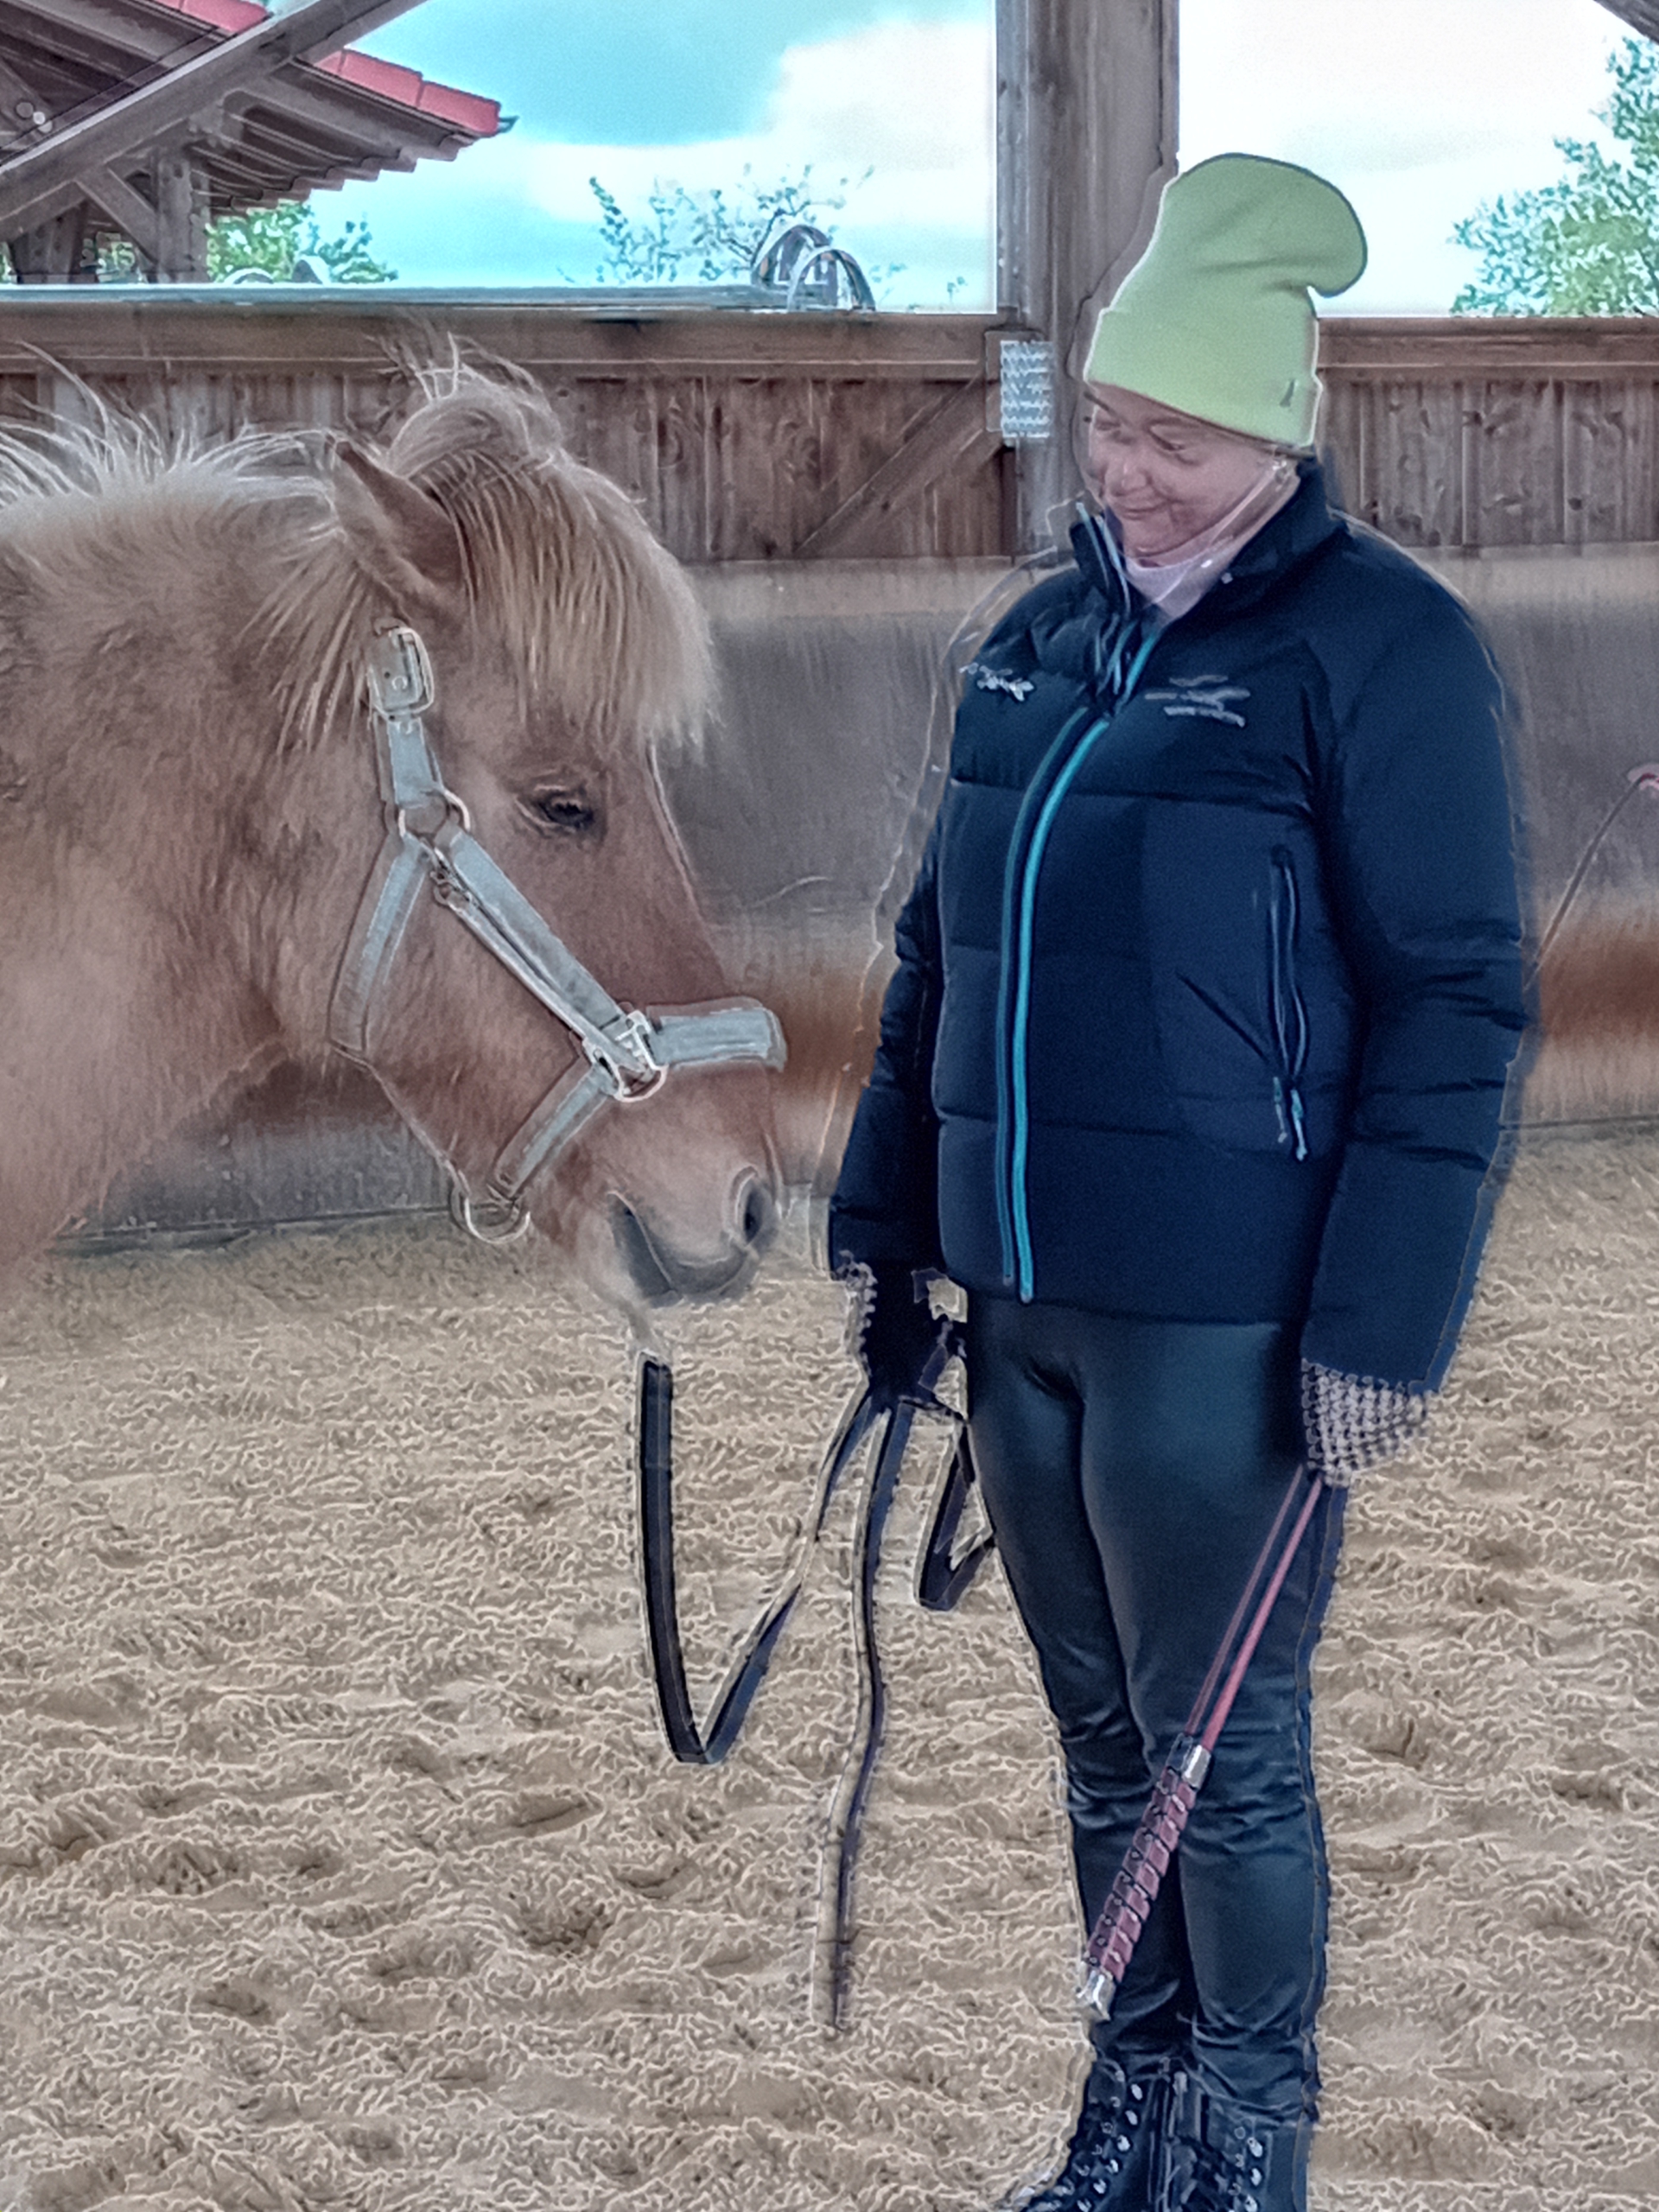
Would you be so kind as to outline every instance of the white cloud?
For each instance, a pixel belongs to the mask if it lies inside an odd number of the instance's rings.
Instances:
[[[1453,222],[1498,193],[1546,181],[1560,172],[1556,137],[1592,134],[1592,113],[1609,92],[1605,64],[1625,28],[1593,0],[1180,0],[1182,161],[1237,148],[1300,162],[1330,176],[1352,196],[1371,240],[1371,267],[1336,312],[1443,313],[1476,263],[1449,242]],[[452,239],[442,274],[453,281],[466,257],[494,276],[588,278],[601,251],[589,178],[596,175],[636,214],[658,179],[696,190],[737,185],[746,167],[761,188],[810,168],[822,194],[845,197],[836,233],[868,266],[906,265],[886,296],[889,304],[942,305],[955,278],[963,306],[988,304],[994,256],[994,61],[989,29],[964,22],[891,23],[786,50],[780,57],[766,123],[753,133],[719,140],[634,146],[539,143],[521,131],[471,149],[454,168],[346,190],[406,274],[426,273],[437,244]],[[400,227],[392,215],[394,194],[410,211]]]
[[[1181,125],[1185,159],[1236,146],[1376,173],[1505,149],[1549,147],[1554,136],[1585,130],[1608,90],[1604,58],[1629,30],[1593,0],[1390,0],[1385,11],[1363,0],[1182,0]]]
[[[1351,196],[1369,234],[1371,261],[1362,283],[1322,312],[1441,314],[1478,266],[1473,257],[1451,242],[1452,223],[1497,194],[1546,182],[1562,172],[1556,137],[1598,136],[1592,116],[1610,92],[1605,60],[1629,29],[1594,0],[1391,0],[1384,14],[1374,0],[1181,0],[1181,149],[1184,166],[1224,150],[1246,150],[1300,162],[1331,178]]]
[[[529,144],[511,156],[526,196],[556,219],[592,221],[596,211],[588,180],[595,175],[629,209],[642,207],[654,182],[670,179],[694,190],[734,184],[747,168],[762,186],[810,167],[817,186],[837,195],[845,179],[846,209],[837,217],[837,235],[894,225],[988,238],[994,223],[992,54],[988,32],[969,23],[883,24],[841,39],[790,48],[784,54],[766,122],[758,132],[725,139],[659,146]]]

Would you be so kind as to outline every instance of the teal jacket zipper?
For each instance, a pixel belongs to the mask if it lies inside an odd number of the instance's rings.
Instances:
[[[1024,1303],[1034,1296],[1034,1260],[1031,1236],[1027,1180],[1030,1132],[1028,1049],[1034,908],[1043,858],[1059,809],[1091,750],[1131,700],[1164,626],[1159,623],[1143,639],[1130,662],[1111,712],[1088,723],[1049,785],[1023,850],[1018,825],[1010,851],[1004,908],[1003,985],[1001,998],[1006,1032],[999,1104],[1006,1109],[1007,1129],[999,1129],[998,1159],[1001,1173],[997,1194],[1004,1276]],[[1046,782],[1052,754],[1033,780],[1033,793]],[[1062,744],[1075,728],[1076,717],[1062,734]]]

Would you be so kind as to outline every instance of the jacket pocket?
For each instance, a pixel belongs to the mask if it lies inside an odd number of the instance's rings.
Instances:
[[[1274,1103],[1282,1143],[1297,1160],[1306,1160],[1308,1150],[1301,1085],[1308,1052],[1308,1020],[1298,982],[1296,964],[1300,907],[1295,876],[1289,850],[1279,846],[1270,855],[1271,876],[1268,902],[1268,995]]]

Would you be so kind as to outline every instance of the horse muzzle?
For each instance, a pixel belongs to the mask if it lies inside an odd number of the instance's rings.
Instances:
[[[728,1226],[721,1247],[711,1255],[692,1255],[677,1249],[656,1224],[619,1197],[612,1202],[612,1229],[616,1249],[633,1293],[648,1305],[659,1306],[683,1300],[709,1300],[734,1294],[746,1287],[777,1231],[779,1208],[770,1185],[756,1175],[742,1178],[734,1192]]]

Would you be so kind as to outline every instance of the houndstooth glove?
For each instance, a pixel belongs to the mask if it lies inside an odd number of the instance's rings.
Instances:
[[[1309,1461],[1333,1484],[1344,1485],[1356,1474],[1400,1454],[1427,1417],[1427,1395],[1368,1377],[1352,1376],[1304,1359],[1301,1365],[1303,1425]]]

